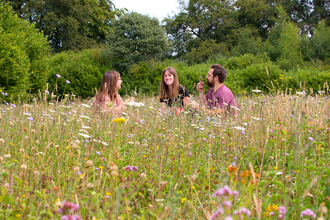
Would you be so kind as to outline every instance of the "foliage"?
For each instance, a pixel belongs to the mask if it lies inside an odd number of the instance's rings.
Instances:
[[[201,43],[206,42],[214,43],[214,41],[218,44],[222,42],[221,48],[225,48],[229,45],[231,30],[236,29],[236,23],[233,14],[233,6],[228,0],[221,1],[205,0],[201,1],[197,0],[192,0],[188,1],[181,1],[181,12],[172,18],[164,19],[165,27],[169,35],[173,37],[174,51],[176,56],[179,57],[193,50],[199,48]],[[214,40],[213,42],[209,40]]]
[[[301,65],[302,65],[303,62],[301,54],[300,43],[301,42],[300,37],[298,34],[298,29],[293,23],[289,22],[287,22],[284,26],[281,34],[279,40],[279,45],[280,55],[278,59],[278,64],[282,69],[286,69],[286,70],[295,68]]]
[[[17,14],[17,15],[33,24],[47,36],[51,46],[55,52],[66,50],[89,48],[96,43],[105,43],[105,36],[109,33],[111,21],[115,18],[116,15],[120,15],[122,11],[114,9],[112,1],[108,0],[68,0],[64,1],[52,0],[30,0],[26,1],[22,0],[7,0],[5,1],[10,2]]]
[[[108,39],[109,48],[106,52],[106,56],[108,57],[115,69],[121,72],[126,72],[129,67],[141,61],[146,61],[159,58],[165,52],[169,49],[164,29],[159,24],[158,19],[154,18],[134,12],[123,15],[112,23],[113,31],[109,34]]]
[[[8,95],[7,100],[14,101],[18,99],[26,99],[29,92],[33,94],[37,94],[39,89],[45,88],[49,66],[46,57],[48,54],[48,43],[45,37],[34,28],[34,26],[16,16],[9,5],[7,4],[0,3],[0,33],[0,67],[1,71],[0,80],[0,89],[5,91]]]
[[[313,46],[314,50],[315,58],[317,59],[330,61],[330,27],[326,25],[325,21],[321,21],[318,25],[313,38],[312,41]]]
[[[237,45],[232,48],[231,53],[234,56],[238,56],[246,54],[252,54],[256,55],[260,53],[264,52],[263,43],[261,39],[257,34],[258,34],[257,29],[250,28],[246,27],[247,28],[240,29],[239,32],[239,38],[237,44]]]
[[[49,74],[48,84],[49,86],[48,91],[62,98],[66,94],[73,94],[81,98],[93,97],[99,89],[102,81],[103,75],[105,72],[112,69],[111,66],[101,65],[103,64],[99,62],[102,56],[100,50],[94,49],[83,50],[83,51],[79,53],[69,52],[65,52],[59,53],[51,57],[49,61],[52,67]],[[67,79],[69,82],[68,84]]]
[[[127,107],[126,115],[97,114],[91,106],[93,100],[81,101],[70,95],[60,102],[53,100],[47,102],[42,100],[14,107],[0,106],[0,180],[2,184],[0,190],[0,219],[58,219],[68,212],[83,219],[132,219],[210,219],[209,215],[217,210],[225,199],[230,205],[219,214],[218,219],[223,219],[230,214],[233,219],[243,219],[235,210],[248,209],[245,219],[292,219],[299,218],[304,210],[311,209],[319,218],[330,219],[330,213],[324,209],[330,209],[329,164],[330,128],[328,95],[298,96],[279,91],[279,95],[256,94],[236,97],[236,102],[240,104],[240,112],[237,119],[223,115],[212,115],[201,108],[198,112],[182,111],[171,111],[167,108],[160,110],[160,104],[157,98],[136,96],[136,101],[144,103],[141,107]],[[278,218],[280,205],[286,208],[283,218]],[[226,197],[217,197],[211,195],[220,194],[226,184]],[[69,207],[64,210],[64,200]]]

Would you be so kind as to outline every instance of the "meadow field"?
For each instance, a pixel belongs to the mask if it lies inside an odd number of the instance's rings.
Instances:
[[[184,219],[329,219],[330,197],[330,101],[327,91],[311,94],[290,91],[265,95],[261,93],[236,97],[239,113],[237,118],[216,115],[202,109],[198,111],[161,110],[158,98],[140,96],[135,97],[137,103],[128,106],[126,114],[116,116],[96,113],[92,107],[93,100],[79,100],[72,96],[67,96],[62,101],[50,100],[48,96],[27,104],[9,104],[0,106],[0,219]]]

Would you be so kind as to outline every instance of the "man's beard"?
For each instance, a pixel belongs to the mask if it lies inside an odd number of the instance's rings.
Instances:
[[[213,88],[214,86],[214,79],[212,83],[207,79],[207,82],[206,83],[208,86]]]

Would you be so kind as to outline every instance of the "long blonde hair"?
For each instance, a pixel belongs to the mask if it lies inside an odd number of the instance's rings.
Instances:
[[[105,102],[105,97],[108,95],[111,101],[115,101],[117,99],[117,95],[118,93],[116,89],[116,84],[120,77],[120,73],[116,71],[109,71],[105,73],[104,74],[100,90],[99,91],[95,98],[96,102],[101,103]]]
[[[163,99],[173,98],[173,97],[178,95],[179,85],[178,77],[176,71],[173,67],[168,67],[164,69],[162,74],[162,78],[160,86],[160,98]],[[169,88],[167,84],[166,84],[164,80],[164,76],[166,71],[173,75],[174,79],[172,86],[172,94],[170,94]]]

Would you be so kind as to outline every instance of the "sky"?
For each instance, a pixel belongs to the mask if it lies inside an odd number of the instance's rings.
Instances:
[[[173,16],[173,15],[178,13],[178,8],[179,4],[178,4],[177,0],[112,0],[112,1],[116,7],[117,8],[127,8],[129,12],[134,11],[140,13],[144,15],[149,15],[150,17],[154,17],[158,18],[160,22],[168,15]]]

